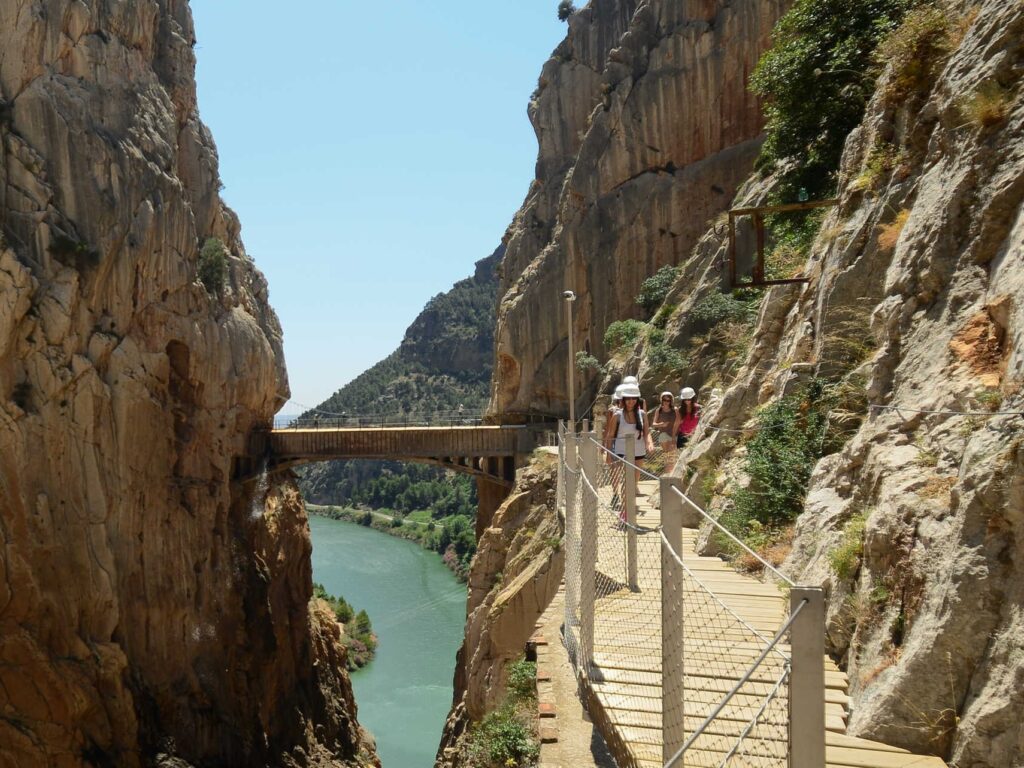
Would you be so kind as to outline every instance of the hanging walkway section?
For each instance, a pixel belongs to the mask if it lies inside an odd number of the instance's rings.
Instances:
[[[678,479],[650,475],[604,451],[593,433],[571,434],[560,428],[558,503],[564,517],[566,559],[563,640],[590,714],[621,768],[946,768],[944,761],[845,734],[849,701],[846,676],[824,653],[824,598],[821,589],[797,585],[764,561],[768,582],[739,573],[719,558],[699,556],[694,549],[699,525],[716,522],[682,492]],[[741,543],[719,526],[719,534]],[[659,457],[648,456],[648,467]]]
[[[437,426],[370,425],[364,426],[327,426],[275,429],[256,435],[263,442],[255,448],[256,454],[268,457],[268,468],[279,469],[312,462],[345,459],[383,459],[435,464],[444,468],[484,478],[510,488],[514,480],[517,457],[531,452],[535,446],[534,432],[524,427],[449,424]]]

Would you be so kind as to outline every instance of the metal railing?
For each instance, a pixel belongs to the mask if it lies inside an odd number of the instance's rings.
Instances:
[[[820,589],[796,586],[767,562],[766,571],[791,588],[788,612],[781,594],[772,584],[760,586],[761,597],[738,594],[705,559],[684,551],[684,527],[694,528],[712,517],[684,495],[677,478],[655,475],[635,465],[629,440],[624,460],[604,450],[591,432],[575,434],[560,426],[557,500],[565,523],[565,643],[592,715],[622,768],[655,762],[666,767],[690,765],[755,768],[823,768],[825,723],[823,595]],[[751,555],[758,556],[737,539],[736,543]]]
[[[292,419],[288,417],[274,417],[274,429],[320,429],[402,427],[461,426],[476,426],[483,423],[483,414],[479,412],[466,412],[451,411],[429,414],[408,415],[392,413],[360,415],[306,416]]]

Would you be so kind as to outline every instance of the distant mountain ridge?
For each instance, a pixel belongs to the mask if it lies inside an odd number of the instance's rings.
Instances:
[[[434,296],[410,325],[398,349],[351,381],[302,417],[310,418],[317,414],[358,414],[401,413],[411,415],[423,415],[454,409],[461,403],[467,411],[482,409],[486,402],[493,363],[494,330],[498,283],[497,268],[504,254],[503,244],[489,256],[477,262],[472,276],[458,282],[447,292]]]
[[[497,269],[505,252],[502,244],[489,256],[477,262],[473,275],[456,283],[449,291],[434,296],[410,325],[398,349],[342,387],[329,398],[302,415],[302,419],[329,418],[333,415],[406,415],[414,417],[454,411],[461,405],[467,413],[483,411],[487,401],[493,362],[493,351],[498,282]],[[301,470],[300,486],[306,499],[319,503],[345,504],[351,497],[353,470],[360,483],[370,481],[386,471],[400,473],[400,466],[391,462],[352,462],[338,461],[312,465]],[[393,506],[392,500],[382,499],[381,506]],[[438,479],[445,476],[438,470]]]

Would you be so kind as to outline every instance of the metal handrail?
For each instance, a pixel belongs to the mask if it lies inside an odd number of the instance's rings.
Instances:
[[[427,426],[480,426],[483,422],[482,413],[460,413],[453,412],[416,416],[405,416],[392,414],[374,415],[358,415],[328,418],[314,417],[300,417],[284,423],[275,417],[274,429],[314,429],[376,427],[393,427],[397,428]],[[526,428],[524,425],[506,425],[510,427]]]
[[[763,650],[758,658],[715,708],[695,730],[678,751],[664,764],[664,768],[671,768],[676,762],[689,748],[694,742],[718,716],[728,703],[750,679],[772,649],[776,646],[800,613],[809,601],[803,600],[776,634],[770,645]]]
[[[677,488],[673,486],[672,490],[685,502],[689,504],[704,518],[727,536],[744,551],[762,564],[765,568],[791,587],[796,586],[794,582],[769,563],[746,544],[726,528],[714,517]],[[599,441],[591,436],[590,440],[609,456],[625,465],[627,465],[650,479],[659,480],[658,476],[610,451]]]
[[[796,586],[795,582],[769,563],[726,528],[717,520],[676,487],[672,486],[672,490],[685,502],[689,504],[701,514],[704,518],[736,544],[762,564],[765,568],[791,587]]]
[[[662,542],[672,556],[678,566],[685,570],[689,577],[701,587],[717,604],[754,635],[762,640],[770,646],[772,641],[752,626],[734,611],[711,590],[684,562],[681,556],[675,552],[664,533],[660,531]],[[784,660],[790,659],[780,650],[775,650]]]

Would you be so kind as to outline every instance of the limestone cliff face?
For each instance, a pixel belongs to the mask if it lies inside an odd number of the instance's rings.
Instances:
[[[193,27],[187,2],[161,0],[134,3],[0,0],[0,642],[0,766],[148,765],[160,760],[241,765],[354,765],[367,760],[333,624],[309,609],[311,586],[308,528],[292,483],[236,482],[236,457],[244,457],[251,429],[267,422],[288,395],[279,325],[267,302],[267,285],[243,250],[237,220],[218,198],[217,151],[195,108]],[[219,237],[228,250],[226,283],[211,293],[196,279],[199,247],[206,238]]]
[[[746,89],[746,81],[787,3],[783,0],[704,0],[666,1],[596,0],[569,18],[569,35],[545,65],[529,112],[540,142],[536,180],[507,234],[496,336],[496,360],[490,407],[495,414],[538,412],[562,415],[568,411],[564,385],[567,349],[562,291],[571,287],[581,297],[574,307],[574,348],[602,354],[602,337],[609,322],[640,314],[633,302],[641,282],[663,265],[680,263],[689,254],[709,220],[728,206],[739,183],[749,174],[758,150],[762,121],[758,102]],[[590,392],[591,383],[582,382],[577,397]]]
[[[730,508],[732,491],[745,485],[744,458],[758,409],[818,379],[843,388],[843,405],[827,417],[841,445],[815,465],[784,568],[800,582],[825,585],[829,596],[827,626],[829,649],[850,673],[852,704],[849,732],[940,755],[959,768],[1002,768],[1024,762],[1024,654],[1022,542],[1024,538],[1024,196],[1024,5],[1003,0],[947,4],[948,48],[935,53],[934,72],[907,94],[891,68],[883,72],[862,124],[846,141],[836,209],[826,216],[804,269],[811,282],[765,290],[749,341],[740,322],[711,327],[692,311],[699,301],[720,291],[726,242],[712,228],[686,244],[681,276],[665,302],[676,306],[664,332],[667,343],[688,354],[689,366],[671,375],[651,368],[642,340],[616,370],[639,371],[645,393],[686,382],[701,391],[705,425],[737,431],[707,430],[684,451],[676,471],[689,478],[688,492],[717,512]],[[498,356],[491,406],[497,410],[561,408],[565,352],[554,306],[564,286],[578,290],[576,347],[594,346],[612,306],[627,318],[635,284],[615,300],[625,270],[647,274],[653,264],[629,259],[627,243],[644,244],[643,259],[662,252],[650,204],[613,210],[604,174],[612,168],[639,168],[626,162],[665,145],[636,134],[618,153],[590,155],[591,127],[558,183],[563,195],[550,193],[542,176],[509,234],[508,289],[499,312]],[[670,173],[608,176],[633,184],[673,183],[705,166],[698,157]],[[733,205],[765,203],[774,180],[753,177],[741,186]],[[842,577],[830,559],[852,532],[863,552],[848,557]],[[577,34],[601,19],[596,6],[570,29]],[[637,7],[631,31],[647,16],[661,7],[654,2]],[[623,118],[606,145],[633,129]],[[583,210],[571,212],[571,192],[580,191]],[[603,211],[603,225],[586,228],[581,223]],[[533,225],[530,213],[546,210],[556,214]],[[652,70],[630,81],[632,95]],[[557,198],[558,209],[543,209],[539,201]],[[610,115],[619,87],[607,91]],[[625,226],[634,227],[636,241],[621,236]],[[559,157],[542,140],[542,157]],[[633,50],[624,42],[611,62]],[[685,71],[662,81],[666,91]],[[599,107],[591,126],[606,116]]]
[[[465,636],[456,662],[454,706],[447,720],[438,754],[437,765],[452,768],[467,764],[463,748],[468,726],[499,706],[505,692],[505,665],[522,655],[537,621],[556,593],[563,576],[564,555],[559,544],[563,532],[555,508],[555,482],[557,456],[539,452],[530,465],[519,473],[515,487],[480,537],[468,580],[467,615]]]
[[[921,92],[895,99],[892,70],[883,74],[864,121],[845,144],[839,206],[826,217],[808,263],[809,285],[773,288],[764,299],[749,351],[719,399],[708,400],[707,423],[739,428],[762,406],[816,378],[832,380],[841,372],[849,405],[829,418],[834,431],[853,430],[843,448],[817,462],[785,567],[800,582],[825,585],[829,592],[828,637],[831,651],[849,670],[853,700],[850,732],[944,757],[960,768],[999,768],[1024,761],[1024,655],[1022,542],[1024,537],[1024,285],[1024,47],[1024,5],[989,0],[950,11],[964,33]],[[682,457],[696,498],[713,489],[712,509],[727,509],[729,489],[742,481],[743,436],[711,431]],[[710,231],[670,300],[682,302],[667,335],[697,358],[694,381],[700,387],[703,337],[687,315],[696,297],[716,289],[721,277],[713,265],[725,245]],[[829,562],[853,520],[864,519],[863,553],[842,577]],[[749,185],[740,203],[757,203],[767,191],[764,183]],[[879,173],[871,155],[891,151],[895,161]],[[993,94],[987,113],[979,111],[977,94]]]

